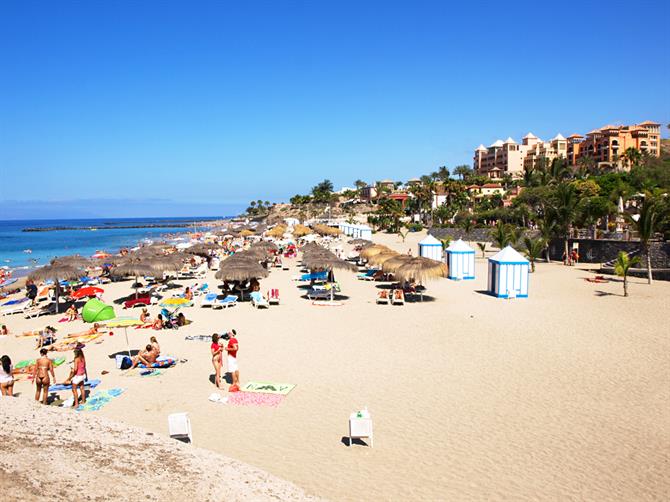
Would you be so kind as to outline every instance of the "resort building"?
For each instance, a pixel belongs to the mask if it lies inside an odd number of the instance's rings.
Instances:
[[[567,156],[569,165],[577,166],[582,158],[589,157],[599,166],[608,166],[626,169],[630,167],[626,162],[622,161],[622,157],[628,148],[634,148],[643,153],[654,156],[659,157],[661,149],[661,141],[660,124],[652,121],[646,121],[639,124],[626,126],[620,126],[608,125],[587,133],[585,139],[582,135],[574,134],[568,137],[568,143]]]
[[[554,159],[565,158],[570,166],[576,166],[583,157],[590,156],[597,165],[624,168],[630,167],[621,158],[625,151],[631,147],[653,156],[660,156],[660,123],[646,121],[635,125],[623,126],[615,126],[609,125],[589,132],[585,137],[578,134],[573,134],[566,138],[559,134],[549,141],[543,141],[530,132],[522,138],[522,144],[517,144],[511,137],[504,141],[498,140],[488,147],[481,145],[474,152],[473,167],[476,174],[495,180],[500,180],[506,175],[518,178],[523,176],[524,170],[537,167],[539,159],[545,159],[549,166]]]

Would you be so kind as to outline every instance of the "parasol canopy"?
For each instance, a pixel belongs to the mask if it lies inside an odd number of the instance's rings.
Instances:
[[[115,328],[120,327],[124,328],[124,331],[127,345],[128,355],[131,356],[131,354],[127,332],[127,328],[131,326],[139,326],[145,324],[139,319],[128,317],[117,317],[110,320],[104,323],[108,328]]]
[[[72,294],[70,298],[79,299],[86,297],[94,297],[105,292],[102,288],[101,288],[89,286],[78,289]]]
[[[408,260],[394,272],[396,278],[400,280],[415,281],[422,283],[427,280],[442,278],[448,276],[448,268],[446,264],[442,262],[423,257],[412,257],[411,260]]]
[[[162,307],[178,307],[188,305],[192,305],[193,303],[192,301],[185,298],[173,297],[175,298],[169,298],[162,301],[159,305]]]
[[[365,248],[360,251],[360,257],[367,260],[367,259],[378,254],[392,252],[392,250],[386,246],[375,244]]]
[[[398,253],[390,250],[387,252],[383,252],[372,256],[368,258],[368,263],[372,265],[381,265],[390,259],[397,257]]]
[[[61,280],[79,279],[84,272],[83,267],[73,265],[59,262],[52,262],[52,264],[39,268],[32,272],[28,277],[28,279],[34,282],[40,282],[49,280],[53,280],[56,285],[55,290],[56,313],[59,312],[59,284]]]
[[[394,273],[398,268],[406,263],[412,259],[412,256],[405,254],[397,254],[397,255],[388,259],[384,260],[382,267],[383,272],[388,273]]]
[[[217,279],[225,281],[246,281],[246,280],[263,278],[268,276],[269,272],[256,261],[251,258],[241,257],[235,258],[235,255],[227,259],[222,262],[218,271],[215,276]]]

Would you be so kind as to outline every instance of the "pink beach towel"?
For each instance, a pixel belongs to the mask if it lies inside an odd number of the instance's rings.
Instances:
[[[283,401],[284,395],[282,395],[242,392],[227,393],[228,404],[240,405],[263,406],[267,406],[276,407]]]

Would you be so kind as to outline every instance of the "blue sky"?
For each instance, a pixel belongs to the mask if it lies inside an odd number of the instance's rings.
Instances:
[[[648,119],[670,123],[670,48],[666,33],[670,10],[667,1],[544,3],[507,2],[502,10],[497,2],[359,2],[334,1],[274,2],[1,2],[0,15],[0,219],[19,217],[32,200],[47,200],[65,215],[79,216],[78,205],[69,201],[90,200],[102,216],[196,215],[220,208],[223,215],[257,198],[282,201],[328,177],[336,186],[351,185],[355,179],[407,179],[436,169],[471,162],[472,150],[480,143],[489,144],[498,138],[519,137],[530,131],[543,138],[589,130],[610,123],[632,123]],[[142,200],[153,199],[144,209]]]

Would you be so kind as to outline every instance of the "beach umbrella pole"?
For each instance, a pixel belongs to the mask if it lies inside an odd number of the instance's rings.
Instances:
[[[129,341],[127,333],[127,327],[124,327],[124,331],[127,344],[128,355],[132,358],[131,351],[129,345]]]

